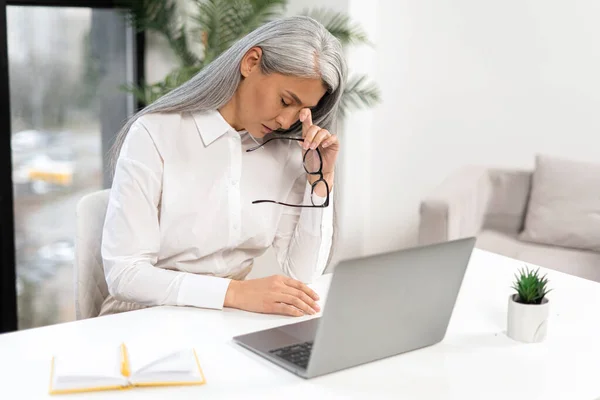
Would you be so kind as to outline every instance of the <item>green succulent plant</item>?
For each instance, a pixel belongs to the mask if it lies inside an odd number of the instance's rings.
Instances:
[[[515,281],[513,284],[512,288],[516,290],[517,294],[515,301],[525,304],[541,304],[545,296],[552,290],[547,288],[548,280],[546,275],[540,276],[539,273],[539,268],[533,271],[527,267],[519,270],[519,274],[515,274]]]

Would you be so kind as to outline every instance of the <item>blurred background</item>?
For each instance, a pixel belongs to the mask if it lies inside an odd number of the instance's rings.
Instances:
[[[600,78],[600,50],[596,39],[600,33],[600,3],[594,0],[551,1],[543,0],[507,0],[502,2],[409,0],[294,0],[274,2],[279,16],[314,12],[343,37],[350,70],[355,78],[338,131],[342,142],[338,187],[341,242],[336,252],[336,260],[419,245],[423,203],[455,172],[468,165],[515,171],[533,171],[537,154],[543,153],[580,162],[597,162],[600,145]],[[113,8],[61,7],[7,5],[7,15],[13,200],[19,330],[73,320],[73,269],[76,202],[85,194],[111,185],[105,167],[107,150],[123,120],[137,108],[197,72],[222,44],[211,42],[213,35],[202,35],[202,1],[178,0],[162,11],[172,18],[143,26],[144,2],[121,2],[135,11],[130,15]],[[251,277],[278,271],[271,253],[258,260]],[[136,41],[136,27],[143,31],[144,42]]]
[[[133,30],[126,24],[121,11],[105,9],[7,5],[7,33],[9,66],[12,173],[14,208],[14,232],[16,267],[16,288],[18,304],[18,328],[25,329],[74,319],[73,272],[76,204],[83,195],[105,187],[104,154],[117,127],[134,109],[133,95],[118,90],[118,86],[133,78]]]

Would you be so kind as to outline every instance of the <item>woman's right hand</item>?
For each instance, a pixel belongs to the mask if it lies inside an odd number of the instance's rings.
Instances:
[[[254,312],[294,316],[313,315],[321,310],[316,302],[320,298],[315,292],[302,282],[291,278],[278,275],[274,275],[264,278],[243,281],[231,280],[225,298],[224,306]]]

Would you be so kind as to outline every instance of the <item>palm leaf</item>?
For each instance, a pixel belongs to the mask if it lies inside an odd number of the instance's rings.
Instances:
[[[197,64],[199,65],[189,66],[173,70],[172,72],[168,74],[164,81],[169,91],[181,85],[186,82],[194,76],[201,70],[203,66],[202,64]]]
[[[129,10],[125,15],[128,21],[138,32],[147,31],[152,31],[160,34],[165,37],[170,46],[173,50],[184,66],[191,65],[197,62],[198,58],[190,49],[186,34],[186,25],[181,20],[178,14],[175,0],[117,0],[117,4]]]
[[[129,85],[121,85],[120,89],[133,95],[138,102],[145,105],[150,104],[167,93],[189,80],[202,69],[202,64],[197,65],[177,68],[170,72],[162,81],[152,84],[143,83],[139,85],[127,84]]]
[[[242,19],[242,23],[244,27],[244,32],[241,34],[246,34],[274,19],[281,16],[288,2],[287,0],[249,0],[252,6],[252,13],[249,14]]]
[[[198,15],[194,18],[198,26],[195,32],[197,39],[204,44],[204,59],[205,63],[212,61],[242,37],[275,16],[280,15],[281,11],[281,6],[286,4],[288,0],[197,0]]]
[[[165,86],[163,82],[158,82],[158,83],[150,85],[143,83],[141,85],[127,84],[121,85],[120,89],[124,91],[132,94],[138,102],[145,105],[151,103],[160,97],[165,93]]]
[[[190,49],[186,32],[186,24],[181,24],[180,29],[175,30],[173,35],[167,38],[171,44],[172,48],[181,61],[183,66],[186,67],[192,66],[198,63],[199,59],[197,55],[193,53]]]
[[[342,95],[340,107],[340,112],[341,116],[345,116],[348,110],[352,108],[357,109],[371,107],[375,105],[381,101],[381,95],[379,89],[375,84],[367,82],[367,76],[365,75],[356,76],[350,77]]]
[[[339,39],[342,45],[359,44],[371,44],[368,39],[366,34],[360,26],[354,23],[352,23],[349,16],[343,13],[323,8],[311,10],[305,9],[302,14],[313,18],[323,24],[328,31],[334,36]]]
[[[142,104],[149,104],[147,103],[146,102],[146,87],[142,85],[139,86],[134,84],[123,84],[119,86],[119,90],[132,94],[136,100],[138,102]]]
[[[196,40],[202,43],[204,47],[204,60],[207,64],[214,60],[228,41],[227,38],[233,36],[230,24],[226,23],[227,15],[230,11],[231,1],[225,0],[211,0],[205,1],[201,0],[197,0],[198,14],[193,18],[197,23],[197,28],[193,30],[195,35],[197,35]]]
[[[140,33],[146,30],[163,31],[170,22],[176,11],[175,6],[172,1],[158,0],[116,0],[117,6],[123,8],[124,14],[129,23]]]

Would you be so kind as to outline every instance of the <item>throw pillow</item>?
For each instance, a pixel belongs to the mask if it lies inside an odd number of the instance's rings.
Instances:
[[[536,166],[532,176],[532,185],[525,220],[524,228],[520,235],[521,240],[542,244],[582,249],[600,252],[600,164],[572,160],[546,155],[537,155],[536,160]]]

